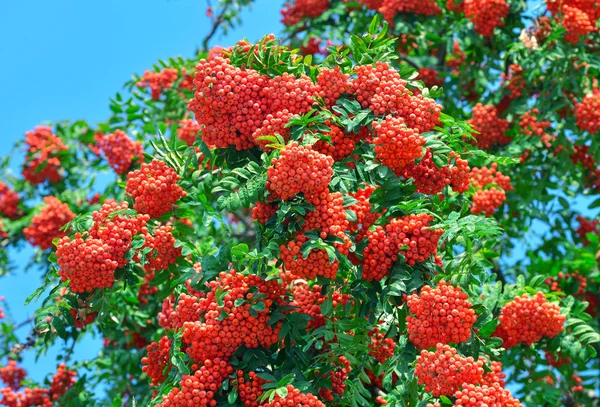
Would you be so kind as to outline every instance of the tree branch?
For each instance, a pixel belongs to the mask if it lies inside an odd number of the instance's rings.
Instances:
[[[217,17],[213,19],[213,23],[210,31],[205,37],[202,42],[203,51],[207,51],[209,42],[215,34],[217,30],[224,20],[224,16],[232,4],[231,2],[224,5],[221,11]],[[212,7],[211,6],[210,0],[207,0],[208,7]]]
[[[420,69],[420,67],[418,64],[408,57],[403,55],[399,55],[399,59],[407,63],[416,69]]]

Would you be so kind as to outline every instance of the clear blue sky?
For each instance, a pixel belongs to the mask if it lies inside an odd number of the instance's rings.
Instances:
[[[140,74],[158,60],[174,56],[191,56],[210,28],[210,20],[205,16],[206,0],[105,0],[99,1],[63,0],[24,0],[20,1],[0,1],[0,118],[3,125],[0,135],[0,156],[6,156],[15,141],[23,138],[23,133],[43,121],[56,121],[64,119],[85,119],[92,123],[104,120],[109,114],[108,101],[134,73]],[[253,9],[242,13],[243,24],[240,28],[230,31],[226,37],[214,36],[211,45],[230,45],[244,37],[254,41],[269,33],[280,33],[282,29],[279,12],[283,0],[256,0]],[[32,270],[26,273],[24,267],[33,252],[27,247],[18,253],[13,253],[12,258],[20,266],[13,277],[0,279],[0,296],[4,295],[9,303],[14,320],[21,321],[32,315],[36,305],[23,308],[24,299],[40,285],[39,272]],[[41,380],[56,367],[56,349],[36,362],[32,352],[27,352],[23,363],[32,379]],[[95,356],[103,338],[87,339],[75,354],[77,360]],[[16,169],[23,159],[16,155],[12,167]],[[19,330],[22,338],[27,334],[27,328]]]

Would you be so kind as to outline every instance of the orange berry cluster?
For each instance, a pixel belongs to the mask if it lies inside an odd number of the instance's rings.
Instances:
[[[308,239],[304,234],[298,234],[295,240],[290,241],[287,245],[281,245],[280,250],[285,269],[298,278],[302,278],[308,280],[314,279],[317,275],[332,279],[336,278],[339,265],[339,261],[330,262],[328,255],[324,249],[312,249],[305,259],[301,252],[301,247]]]
[[[493,163],[490,168],[484,167],[479,168],[475,167],[471,170],[471,182],[477,191],[473,197],[473,205],[470,211],[475,214],[483,213],[489,217],[503,204],[506,199],[506,191],[510,191],[514,188],[510,182],[510,177],[504,175],[499,171],[497,171],[497,164]]]
[[[168,298],[163,301],[161,312],[158,313],[158,322],[161,327],[171,330],[177,330],[184,326],[184,322],[194,322],[200,320],[206,309],[199,302],[205,295],[186,294],[182,293],[179,297],[176,304],[174,304],[174,298]]]
[[[254,372],[248,373],[249,379],[245,379],[243,370],[237,370],[237,389],[240,399],[245,407],[259,407],[260,403],[258,401],[264,392],[262,386],[268,382],[261,378]]]
[[[273,114],[268,114],[263,121],[261,126],[256,129],[253,133],[252,136],[254,143],[262,149],[266,151],[268,150],[267,145],[273,143],[266,140],[259,140],[260,137],[267,136],[279,135],[287,142],[290,137],[290,129],[286,127],[290,119],[293,115],[288,109],[284,109]]]
[[[597,30],[595,23],[596,20],[591,18],[589,14],[582,10],[576,7],[572,7],[566,4],[565,3],[562,7],[563,16],[562,23],[567,32],[565,40],[572,43],[577,43],[581,36],[585,36]]]
[[[514,99],[520,97],[525,86],[526,85],[525,80],[523,77],[523,69],[520,65],[516,64],[511,64],[508,69],[508,74],[502,73],[501,76],[502,77],[504,86],[508,89],[509,93],[509,98]]]
[[[379,363],[384,363],[393,356],[397,344],[395,340],[390,337],[386,338],[384,332],[380,332],[380,328],[376,327],[368,331],[368,335],[371,339],[369,346],[368,344],[369,351],[369,355],[374,357]]]
[[[350,75],[341,72],[340,67],[337,66],[332,69],[327,68],[321,69],[317,77],[317,83],[319,86],[319,90],[318,94],[324,101],[327,108],[329,109],[335,104],[342,94],[347,94],[351,92],[351,84],[348,82]]]
[[[8,407],[52,407],[53,404],[47,389],[39,388],[25,388],[21,393],[16,393],[10,388],[0,389],[0,395],[3,397],[0,400],[0,405],[4,405]]]
[[[50,393],[52,395],[52,399],[56,400],[66,393],[74,384],[75,385],[77,373],[68,369],[67,369],[65,363],[61,363],[58,367],[55,375],[53,376],[51,384]]]
[[[547,148],[551,146],[550,142],[551,136],[545,132],[551,125],[549,121],[539,121],[538,118],[539,111],[537,108],[533,108],[522,115],[519,122],[519,127],[522,133],[529,136],[535,136],[540,138]]]
[[[287,388],[288,393],[285,397],[281,397],[278,395],[276,395],[272,402],[266,402],[260,405],[260,407],[281,407],[285,406],[296,407],[325,407],[325,404],[321,401],[315,396],[311,394],[307,393],[303,393],[299,390],[295,388],[291,385],[288,385]]]
[[[373,231],[367,231],[368,244],[364,251],[363,278],[367,280],[380,280],[388,274],[398,255],[402,254],[406,259],[407,264],[411,266],[426,260],[432,255],[436,256],[436,263],[441,261],[436,255],[439,237],[444,232],[440,229],[429,229],[429,224],[433,219],[432,215],[422,214],[412,214],[399,218],[393,218],[384,228],[379,226]]]
[[[500,27],[504,25],[504,20],[508,15],[510,8],[506,0],[464,0],[464,11],[467,18],[474,24],[474,28],[476,32],[483,36],[492,36],[495,28]]]
[[[342,254],[347,254],[349,246],[345,232],[349,227],[344,208],[344,199],[340,192],[322,193],[312,199],[315,210],[307,213],[302,229],[304,231],[316,229],[320,230],[320,237],[326,239],[327,235],[336,236],[346,241],[346,244],[336,243],[335,245]]]
[[[264,224],[273,216],[276,214],[278,207],[276,204],[267,203],[258,201],[252,209],[252,219],[257,220],[259,223]]]
[[[159,407],[200,407],[207,406],[214,407],[218,404],[214,398],[223,381],[233,372],[232,366],[224,360],[217,358],[210,360],[204,360],[202,366],[192,375],[183,375],[178,387],[174,387],[163,399]]]
[[[337,162],[351,155],[355,148],[356,144],[352,136],[346,136],[343,130],[338,127],[328,122],[325,124],[330,127],[331,131],[323,134],[326,136],[330,137],[330,142],[320,140],[315,143],[313,147],[315,150],[332,157]]]
[[[328,9],[331,0],[292,0],[286,2],[281,10],[282,18],[281,22],[286,26],[291,26],[299,23],[304,18],[314,18],[319,16]]]
[[[68,149],[64,144],[61,139],[52,133],[52,128],[45,126],[38,126],[32,131],[25,132],[25,143],[28,147],[26,160],[22,174],[25,179],[30,183],[35,185],[40,184],[48,180],[53,183],[59,182],[62,178],[59,172],[61,162],[57,156],[60,152]]]
[[[410,313],[415,316],[408,315],[406,319],[409,339],[418,349],[427,349],[435,346],[439,343],[444,344],[456,344],[467,341],[471,334],[471,329],[476,320],[476,316],[466,293],[444,281],[440,281],[435,289],[426,285],[421,291],[420,295],[414,294],[408,296],[407,303]]]
[[[19,213],[18,206],[19,199],[19,195],[5,184],[0,181],[0,215],[9,218],[13,218],[17,217]]]
[[[557,276],[552,277],[548,277],[545,281],[552,291],[558,292],[559,291],[568,292],[566,286],[573,286],[577,289],[569,292],[571,293],[576,296],[580,296],[584,294],[586,290],[587,286],[587,279],[583,276],[577,271],[570,273],[559,272]]]
[[[501,362],[495,361],[491,361],[490,366],[492,371],[484,373],[481,384],[485,384],[486,385],[491,386],[496,383],[503,387],[505,386],[505,382],[506,374],[502,372],[503,367]],[[479,357],[480,360],[484,360],[483,357]]]
[[[266,96],[268,105],[271,112],[277,112],[285,109],[294,114],[303,114],[308,113],[314,103],[314,96],[318,94],[319,88],[310,78],[305,75],[297,77],[288,73],[283,74],[269,79],[266,86],[264,87],[263,92]]]
[[[200,299],[200,308],[204,311],[202,321],[187,322],[183,323],[183,332],[182,341],[187,344],[186,353],[197,362],[218,357],[227,360],[239,347],[254,348],[261,346],[268,348],[278,341],[280,323],[274,326],[268,324],[271,305],[279,302],[286,291],[274,280],[267,282],[261,280],[259,276],[253,275],[244,276],[232,270],[228,273],[223,272],[219,274],[219,278],[206,284],[211,290],[205,298]],[[262,302],[262,310],[256,307],[252,308],[252,302],[255,296]],[[217,297],[217,291],[227,293],[223,296],[221,306]],[[235,305],[236,300],[245,301],[240,305]]]
[[[151,95],[152,99],[157,100],[159,99],[161,94],[164,89],[170,89],[179,76],[177,69],[167,68],[160,72],[155,72],[146,70],[144,74],[136,84],[136,86],[140,88],[149,87],[151,91]]]
[[[522,407],[521,402],[513,397],[509,390],[503,388],[498,384],[490,385],[492,386],[484,385],[478,386],[471,383],[464,383],[462,386],[462,390],[458,390],[454,395],[456,399],[454,406],[457,407],[461,406],[466,407]]]
[[[545,296],[542,292],[538,292],[532,297],[526,294],[511,301],[504,305],[499,316],[500,323],[497,328],[495,336],[502,338],[504,342],[502,346],[508,349],[515,346],[522,342],[528,346],[539,341],[545,336],[551,339],[563,331],[566,317],[560,314],[560,309],[557,304],[548,302]]]
[[[393,170],[396,174],[400,176],[408,165],[413,163],[415,159],[420,158],[425,144],[425,139],[414,129],[407,127],[404,118],[388,116],[379,123],[374,122],[373,126],[376,136],[373,141],[375,145],[375,153],[378,159],[385,165]]]
[[[405,178],[413,178],[416,185],[416,192],[428,194],[440,194],[445,186],[450,185],[452,189],[460,193],[466,192],[470,184],[470,169],[468,165],[468,161],[461,158],[458,154],[451,152],[448,161],[449,165],[438,168],[433,161],[431,150],[428,149],[419,163],[417,164],[412,163],[406,166],[403,174]],[[454,159],[454,164],[451,163]]]
[[[498,117],[498,111],[496,107],[492,105],[483,105],[480,102],[473,107],[472,118],[468,121],[475,130],[480,133],[475,135],[476,139],[476,145],[481,149],[488,149],[495,144],[502,145],[507,144],[512,140],[505,135],[509,125],[507,120]]]
[[[589,233],[594,233],[600,235],[600,231],[598,227],[600,224],[600,219],[592,220],[587,219],[579,214],[577,220],[579,223],[579,225],[575,232],[576,232],[577,236],[581,239],[584,246],[587,246],[590,242],[586,235]]]
[[[321,304],[329,297],[321,294],[322,287],[318,285],[313,285],[310,289],[306,282],[302,281],[295,281],[291,291],[294,298],[290,305],[297,307],[296,312],[308,315],[312,318],[308,323],[308,329],[313,328],[318,328],[326,325],[325,317],[321,314]],[[332,294],[332,305],[334,309],[339,305],[344,306],[350,300],[350,296],[337,291]]]
[[[173,229],[172,226],[163,225],[154,229],[153,234],[149,234],[147,230],[144,231],[145,242],[144,247],[153,249],[145,256],[148,263],[144,265],[144,270],[148,273],[167,269],[170,265],[174,264],[181,255],[182,250],[181,247],[175,247],[176,241],[172,233]]]
[[[439,76],[439,72],[435,69],[429,68],[420,68],[418,71],[419,74],[418,79],[424,82],[425,86],[429,88],[436,86],[442,86],[445,80]]]
[[[415,372],[419,384],[425,385],[425,391],[431,392],[434,396],[439,397],[440,395],[451,396],[458,390],[463,383],[481,383],[484,372],[483,366],[484,362],[481,360],[474,360],[473,357],[464,357],[458,354],[455,349],[447,345],[437,344],[435,352],[422,350],[416,361]]]
[[[377,221],[382,214],[372,212],[372,205],[369,200],[376,187],[367,184],[364,188],[360,188],[356,193],[350,194],[353,198],[357,199],[358,202],[348,207],[348,209],[353,211],[356,215],[357,221],[349,223],[349,230],[353,232],[358,232],[359,234],[356,238],[357,241],[362,239],[367,230]]]
[[[398,13],[410,13],[429,16],[439,15],[442,12],[434,0],[383,0],[381,5],[378,10],[386,21],[391,24],[392,24],[395,17]]]
[[[52,196],[48,196],[43,199],[45,206],[41,209],[40,213],[33,217],[29,226],[23,229],[23,233],[26,239],[34,246],[38,246],[44,250],[49,249],[52,245],[53,239],[65,237],[65,233],[59,229],[73,219],[75,215],[69,208],[68,204],[64,203]]]
[[[571,359],[567,355],[567,357],[563,356],[561,352],[559,352],[557,356],[556,356],[548,350],[544,350],[544,353],[547,361],[549,365],[557,368],[563,365],[571,363]]]
[[[165,379],[171,368],[170,355],[171,341],[168,337],[164,336],[157,342],[152,342],[146,347],[147,355],[141,359],[142,367],[142,371],[151,379],[150,386],[159,386]]]
[[[119,267],[123,267],[128,263],[125,254],[131,247],[133,236],[140,232],[149,219],[147,215],[141,215],[131,218],[113,214],[117,212],[127,210],[128,206],[127,201],[119,204],[113,201],[106,201],[100,210],[92,213],[94,223],[85,240],[78,232],[72,241],[67,235],[59,241],[56,253],[58,258],[57,262],[60,267],[59,274],[63,282],[68,280],[72,291],[76,293],[89,292],[97,288],[106,288],[112,286],[114,279],[114,271]]]
[[[179,176],[174,169],[170,168],[162,161],[154,159],[150,164],[142,164],[140,169],[129,173],[127,177],[126,192],[135,200],[134,209],[141,213],[156,219],[167,213],[178,200],[187,195],[177,183]]]
[[[254,144],[252,134],[262,123],[268,110],[266,97],[262,91],[270,79],[251,69],[241,69],[233,66],[228,59],[217,56],[210,60],[201,60],[197,67],[194,78],[194,83],[196,90],[195,97],[190,101],[189,108],[201,126],[203,140],[209,145],[213,145],[218,148],[226,148],[233,145],[237,150],[252,148]]]
[[[0,379],[9,387],[14,390],[18,390],[21,386],[21,382],[25,379],[26,375],[26,371],[22,367],[18,366],[16,361],[12,360],[9,360],[7,365],[1,368],[0,369]]]
[[[139,141],[134,141],[124,132],[120,130],[116,130],[115,132],[107,135],[96,135],[95,138],[97,147],[100,149],[108,161],[111,168],[119,175],[126,173],[134,162],[134,157],[136,165],[144,161],[144,153],[142,145]]]
[[[201,127],[199,123],[192,119],[186,119],[179,122],[177,130],[177,136],[189,146],[193,145],[196,138],[201,129]]]
[[[321,40],[314,37],[310,37],[307,42],[306,45],[301,44],[299,48],[302,55],[314,55],[318,54],[325,53],[325,51],[321,49],[321,45],[322,41]]]
[[[586,96],[580,103],[575,105],[575,114],[577,126],[583,131],[587,131],[592,135],[600,132],[600,89],[595,89],[592,93]]]
[[[332,389],[320,389],[319,394],[324,400],[330,402],[334,401],[334,394],[340,395],[340,396],[344,394],[346,387],[346,382],[348,375],[351,371],[351,364],[349,360],[343,356],[339,356],[339,363],[334,364],[335,369],[328,373],[331,377]]]
[[[309,146],[301,146],[296,142],[292,142],[281,151],[278,158],[273,158],[271,162],[273,164],[267,170],[267,187],[274,195],[283,200],[293,199],[298,193],[303,193],[308,202],[312,202],[314,198],[322,192],[327,192],[329,184],[333,175],[333,171],[332,167],[334,160],[330,157],[315,151]]]

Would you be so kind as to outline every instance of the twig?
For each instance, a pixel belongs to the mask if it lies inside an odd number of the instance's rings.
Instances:
[[[231,2],[224,5],[221,11],[217,17],[213,20],[213,24],[210,31],[203,40],[202,43],[203,50],[206,51],[208,50],[208,44],[209,42],[215,34],[217,30],[224,20],[224,16],[232,4]],[[210,8],[210,1],[208,1],[209,6]]]
[[[400,55],[399,58],[410,65],[416,69],[419,69],[420,67],[418,64],[408,57],[403,55]]]

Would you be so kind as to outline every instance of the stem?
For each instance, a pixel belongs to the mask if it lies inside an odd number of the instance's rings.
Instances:
[[[208,51],[208,44],[209,42],[215,34],[217,30],[224,20],[224,16],[232,4],[230,1],[229,3],[225,4],[222,9],[218,16],[214,20],[213,18],[213,23],[210,31],[202,41],[202,47],[204,51]],[[210,8],[210,0],[206,0]]]

